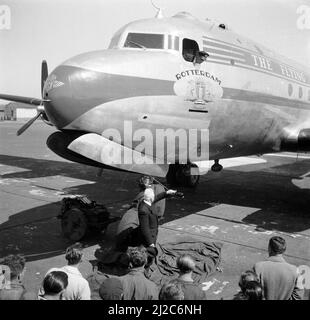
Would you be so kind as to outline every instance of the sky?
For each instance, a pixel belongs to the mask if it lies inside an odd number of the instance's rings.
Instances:
[[[114,33],[121,27],[131,21],[156,16],[156,11],[149,0],[0,0],[0,92],[3,93],[34,97],[40,97],[40,75],[41,63],[43,59],[47,60],[50,72],[59,64],[71,57],[84,52],[107,48]],[[156,5],[162,8],[165,16],[168,17],[185,10],[203,21],[208,18],[216,19],[225,23],[234,31],[250,38],[285,56],[310,67],[310,0],[159,0],[152,0]],[[11,20],[7,19],[7,7],[11,14]]]

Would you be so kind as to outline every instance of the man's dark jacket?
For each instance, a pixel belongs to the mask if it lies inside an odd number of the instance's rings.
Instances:
[[[141,201],[138,208],[139,227],[137,229],[141,244],[142,244],[146,247],[156,243],[158,232],[158,217],[155,212],[153,206],[149,206],[148,204],[143,201]],[[157,195],[154,200],[153,204],[156,202],[161,200],[167,197],[166,191]]]

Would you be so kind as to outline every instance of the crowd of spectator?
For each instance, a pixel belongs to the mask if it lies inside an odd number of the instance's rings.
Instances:
[[[184,254],[178,257],[176,265],[179,271],[178,277],[166,282],[163,286],[159,287],[147,277],[145,270],[148,258],[146,247],[140,246],[138,247],[129,247],[126,253],[128,257],[129,264],[128,273],[121,276],[114,276],[105,277],[96,289],[101,300],[205,300],[206,297],[201,285],[194,283],[192,275],[195,269],[195,261],[190,255]],[[65,255],[68,264],[60,268],[52,268],[46,273],[38,292],[28,292],[24,285],[23,278],[25,271],[25,259],[19,255],[10,255],[0,260],[1,266],[7,266],[10,271],[10,281],[1,283],[0,300],[90,300],[92,289],[89,282],[84,278],[79,270],[83,257],[83,247],[78,243],[67,248]],[[270,239],[268,247],[269,257],[264,261],[257,262],[252,269],[246,271],[241,274],[239,282],[240,291],[235,294],[232,300],[301,300],[303,291],[298,284],[298,268],[286,262],[283,255],[286,249],[286,242],[282,237],[276,236]]]

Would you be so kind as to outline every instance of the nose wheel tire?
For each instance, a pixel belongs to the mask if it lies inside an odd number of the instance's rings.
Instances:
[[[187,187],[194,188],[198,185],[200,176],[198,175],[200,174],[195,174],[195,169],[196,167],[198,171],[199,170],[196,164],[176,164],[174,165],[170,165],[168,173],[166,178],[169,185],[174,186],[182,186]]]

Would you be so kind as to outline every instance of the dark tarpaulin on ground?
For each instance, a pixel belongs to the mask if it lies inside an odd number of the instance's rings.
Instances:
[[[216,271],[216,269],[219,265],[221,260],[221,253],[222,243],[216,242],[212,242],[198,241],[192,238],[185,238],[175,242],[161,244],[157,243],[158,255],[155,262],[151,267],[149,279],[161,286],[164,282],[170,281],[178,276],[178,269],[176,265],[176,261],[179,256],[183,254],[188,254],[192,256],[196,265],[196,269],[193,274],[194,283],[203,283],[207,277]]]
[[[178,276],[178,270],[176,266],[176,261],[179,256],[183,254],[189,254],[194,258],[196,265],[196,269],[193,275],[194,283],[202,283],[210,275],[215,272],[221,261],[221,253],[222,243],[216,242],[199,241],[190,237],[183,237],[179,241],[163,244],[157,243],[158,254],[156,261],[152,265],[148,274],[150,280],[160,286],[165,282],[170,281]],[[117,270],[123,271],[127,260],[124,252],[115,251],[111,248],[110,250],[105,250],[96,256],[100,263],[100,271],[110,275],[112,270],[114,270],[113,274],[116,274]]]

